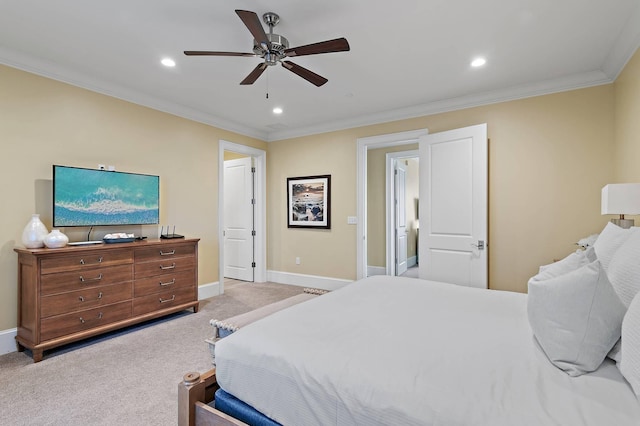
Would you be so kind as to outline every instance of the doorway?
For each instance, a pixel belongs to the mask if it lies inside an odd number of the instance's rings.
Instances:
[[[386,214],[386,246],[386,262],[385,275],[405,275],[410,270],[409,276],[417,276],[418,252],[418,234],[419,224],[418,217],[419,195],[419,150],[414,150],[387,153],[385,158],[386,192],[385,202]]]
[[[266,152],[262,150],[222,140],[219,144],[218,163],[218,208],[219,274],[219,294],[224,293],[225,259],[232,256],[231,252],[225,256],[225,251],[231,249],[225,243],[225,231],[230,225],[234,225],[229,218],[232,214],[225,210],[225,153],[229,158],[229,153],[238,158],[249,157],[255,172],[253,180],[253,199],[252,204],[254,210],[252,232],[252,238],[253,262],[251,270],[254,282],[266,282]]]
[[[381,148],[393,148],[397,151],[407,150],[408,146],[414,145],[415,149],[420,137],[429,133],[427,129],[417,130],[357,139],[357,215],[358,219],[357,232],[357,278],[361,279],[369,275],[368,265],[370,236],[372,240],[371,243],[377,245],[374,234],[370,234],[369,230],[378,227],[375,223],[380,223],[379,229],[385,229],[385,220],[379,221],[379,217],[369,217],[368,210],[369,201],[368,192],[370,185],[368,185],[368,174],[369,170],[368,161],[369,153]],[[387,274],[386,267],[380,272]],[[381,240],[382,247],[386,244]]]
[[[369,275],[368,263],[373,234],[371,223],[381,211],[369,209],[369,196],[372,191],[368,184],[369,172],[368,156],[376,149],[386,147],[397,148],[413,144],[419,144],[420,172],[420,198],[423,204],[421,216],[422,227],[419,237],[420,278],[484,288],[488,287],[487,268],[488,264],[487,247],[488,202],[487,197],[488,168],[486,123],[429,135],[427,129],[358,139],[357,144],[357,211],[358,217],[357,240],[357,278],[361,279]]]

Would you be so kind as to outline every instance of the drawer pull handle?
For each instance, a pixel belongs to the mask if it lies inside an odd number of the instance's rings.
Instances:
[[[101,300],[103,296],[103,294],[104,293],[100,292],[96,300]],[[79,299],[82,303],[83,302],[87,300],[82,296],[81,297],[80,295]]]
[[[99,320],[103,318],[103,314],[101,311],[96,319]],[[84,324],[86,323],[85,319],[82,318],[84,317],[81,317],[79,318],[81,323]]]
[[[80,281],[84,283],[87,282],[96,281],[100,281],[103,277],[102,273],[100,273],[97,277],[93,278],[86,279],[82,276],[80,276]]]
[[[159,298],[159,302],[161,303],[165,303],[174,301],[176,296],[174,295],[176,294],[174,294],[171,299],[165,299]]]
[[[160,269],[164,270],[173,269],[176,267],[175,261],[171,266],[166,266],[160,265]]]
[[[80,260],[80,264],[83,265],[89,264],[82,258]],[[96,263],[100,264],[101,262],[102,264],[103,258],[102,256],[98,258]]]
[[[164,251],[160,250],[160,256],[164,256],[173,255],[175,254],[175,249],[171,250],[173,251],[167,252],[162,252]]]
[[[172,281],[163,283],[164,282],[160,282],[159,285],[162,286],[166,286],[173,285],[175,282],[175,278],[173,278]]]

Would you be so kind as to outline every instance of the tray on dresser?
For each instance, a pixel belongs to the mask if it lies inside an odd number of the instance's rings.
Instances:
[[[135,237],[130,237],[128,238],[117,238],[107,239],[103,239],[104,243],[109,244],[118,243],[122,243],[133,242],[135,239]]]

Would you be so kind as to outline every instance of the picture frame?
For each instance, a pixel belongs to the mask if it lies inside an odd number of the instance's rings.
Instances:
[[[304,228],[331,229],[331,175],[320,175],[316,176],[292,177],[287,178],[287,220],[288,228]]]

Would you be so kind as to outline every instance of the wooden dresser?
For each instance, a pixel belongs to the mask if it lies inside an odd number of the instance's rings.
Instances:
[[[32,351],[34,362],[42,360],[44,350],[186,309],[198,310],[197,247],[199,239],[175,239],[81,246],[71,246],[55,249],[14,249],[18,254],[18,322],[16,339],[19,352],[28,347]]]

